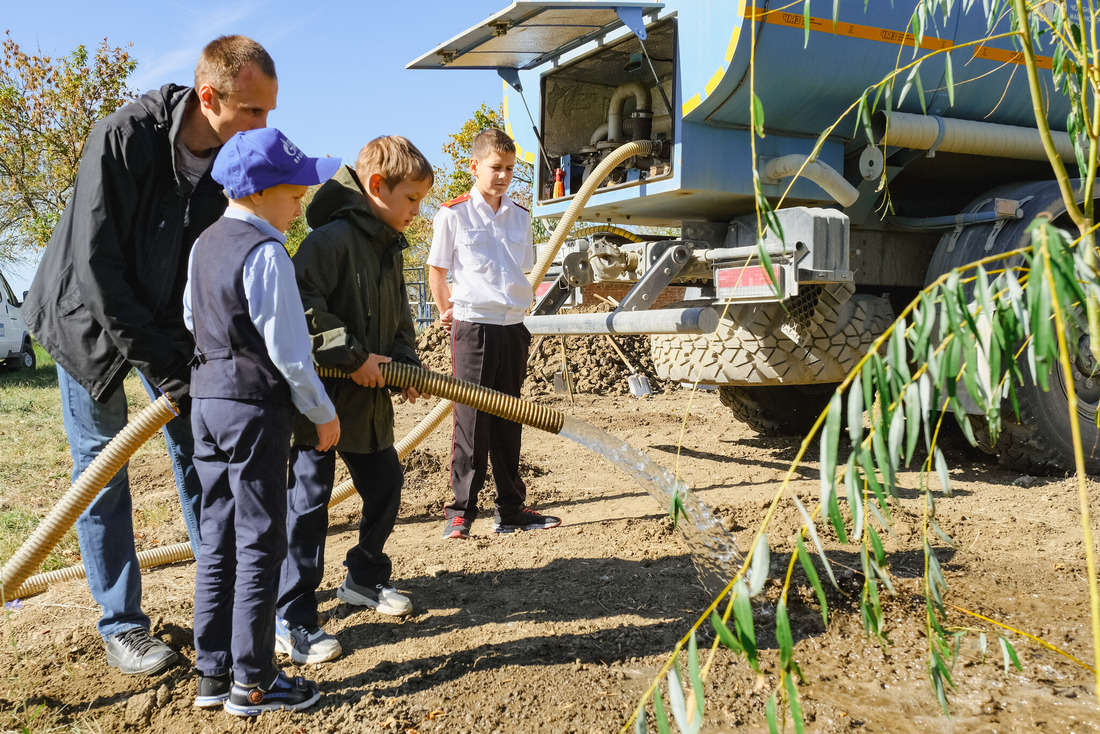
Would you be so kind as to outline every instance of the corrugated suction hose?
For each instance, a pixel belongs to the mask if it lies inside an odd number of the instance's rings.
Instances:
[[[161,397],[130,422],[84,472],[57,506],[0,571],[0,599],[14,599],[41,593],[52,583],[85,577],[83,565],[26,578],[28,573],[39,565],[106,483],[142,444],[175,415],[166,398]],[[387,383],[444,397],[422,421],[395,445],[402,459],[443,421],[453,408],[452,399],[488,413],[527,424],[554,433],[559,433],[564,416],[556,411],[531,405],[510,396],[438,374],[395,363],[382,365]],[[643,140],[629,142],[612,151],[590,174],[557,224],[548,243],[528,278],[533,291],[541,282],[589,198],[619,164],[631,157],[652,155],[661,143]],[[137,553],[141,569],[192,558],[190,544],[182,543]],[[95,468],[98,476],[108,468],[97,469],[97,465],[117,442],[121,444],[109,457],[114,467],[94,490],[93,478],[84,479]],[[329,507],[356,493],[352,481],[346,481],[334,489]],[[347,376],[319,367],[318,374],[332,376]],[[125,448],[119,441],[126,436]]]
[[[0,595],[5,599],[19,598],[23,583],[32,571],[37,568],[103,488],[127,462],[133,453],[177,414],[166,397],[162,396],[131,420],[91,463],[54,508],[0,570]]]
[[[437,396],[472,407],[477,410],[555,434],[560,431],[565,417],[561,412],[548,407],[526,402],[518,398],[466,381],[406,364],[394,362],[380,364],[380,369],[387,385],[404,388],[413,388],[420,392]],[[346,372],[329,368],[317,368],[318,374],[323,377],[349,377]]]

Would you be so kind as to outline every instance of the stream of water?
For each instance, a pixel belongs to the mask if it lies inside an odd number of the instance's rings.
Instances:
[[[708,507],[679,479],[669,470],[653,461],[644,453],[599,428],[567,416],[559,434],[570,439],[602,455],[634,477],[666,512],[671,508],[674,493],[679,493],[686,517],[679,520],[678,524],[688,544],[700,580],[707,592],[714,596],[721,592],[743,564],[743,556],[736,546],[734,539]]]

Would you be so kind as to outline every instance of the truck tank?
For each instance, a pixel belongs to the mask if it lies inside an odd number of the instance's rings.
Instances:
[[[933,19],[915,51],[909,9],[859,0],[841,0],[834,23],[831,3],[814,3],[818,18],[787,11],[804,5],[763,1],[572,2],[517,2],[410,63],[410,68],[495,69],[503,79],[507,131],[536,172],[534,217],[561,218],[594,167],[628,140],[659,140],[659,153],[627,159],[585,203],[579,219],[600,224],[563,246],[555,292],[619,287],[621,311],[647,311],[657,302],[673,308],[715,308],[721,315],[714,333],[661,333],[670,319],[651,321],[652,353],[660,377],[716,387],[735,415],[763,433],[799,433],[810,427],[834,388],[926,280],[937,247],[936,270],[965,264],[955,242],[990,242],[995,252],[1017,247],[1023,228],[1005,225],[1033,218],[1041,202],[1029,185],[1052,176],[1037,135],[1021,58],[1006,39],[979,42],[1009,27],[988,28],[980,6]],[[763,192],[777,209],[785,240],[766,235],[778,296],[755,258],[754,162]],[[933,54],[904,96],[905,73],[879,97],[871,130],[857,123],[856,102],[865,91],[920,56],[950,49],[954,94],[948,94],[947,53]],[[565,315],[555,315],[561,296],[539,301],[528,324],[533,333],[576,333]],[[1053,91],[1048,100],[1049,122],[1063,132],[1069,104]],[[675,238],[627,234],[612,225],[678,228]],[[764,137],[752,141],[752,93],[762,105]],[[1059,150],[1072,163],[1068,136],[1058,131]],[[1049,49],[1039,62],[1049,71]]]

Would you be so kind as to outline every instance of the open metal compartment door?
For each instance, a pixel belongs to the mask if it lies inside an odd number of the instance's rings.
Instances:
[[[513,2],[510,6],[409,63],[406,68],[415,69],[463,68],[470,69],[531,69],[549,59],[567,52],[624,25],[645,39],[644,15],[660,10],[665,5],[661,2],[643,2],[639,0],[620,0],[613,2],[594,0],[568,0],[556,2]]]

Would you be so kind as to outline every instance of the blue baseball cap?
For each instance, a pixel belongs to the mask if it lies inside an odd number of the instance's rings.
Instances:
[[[276,128],[261,128],[236,133],[223,146],[215,159],[211,173],[212,178],[223,187],[230,198],[239,199],[279,184],[314,185],[326,181],[340,168],[340,158],[312,158],[307,156]]]

